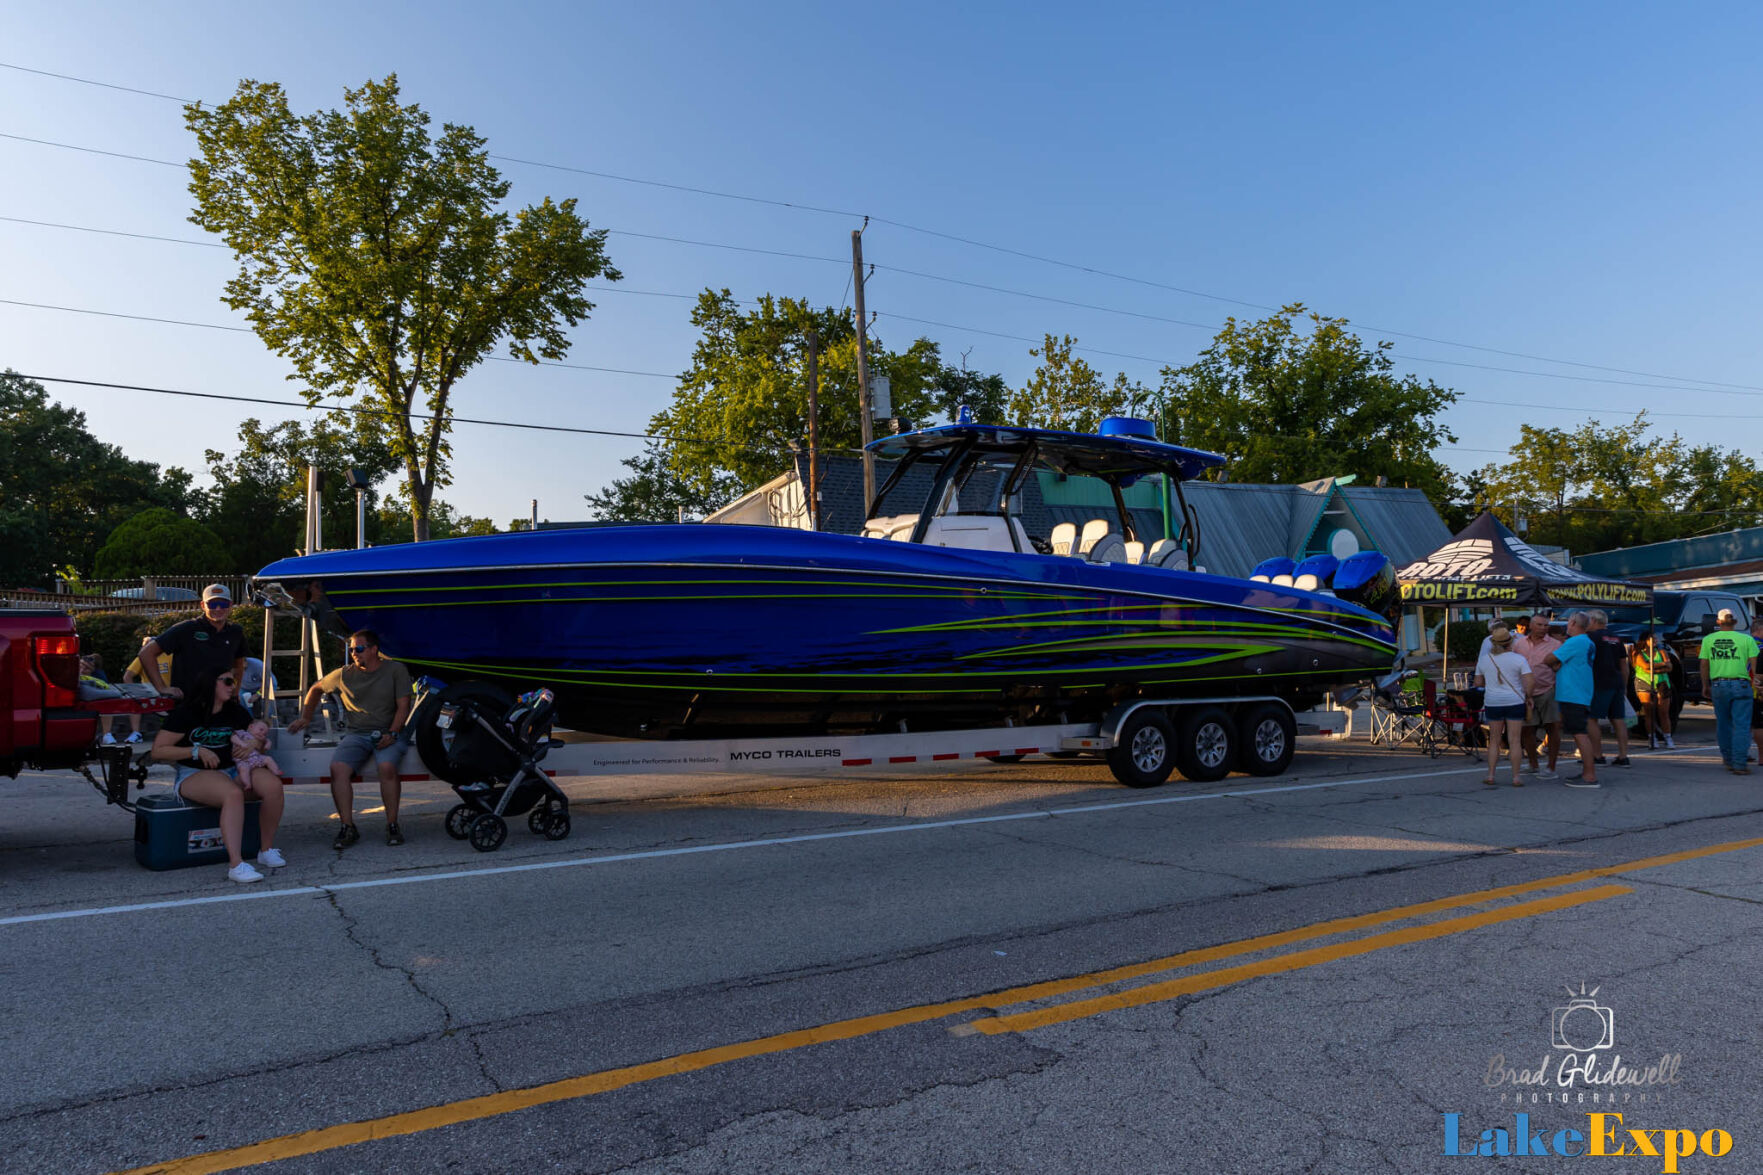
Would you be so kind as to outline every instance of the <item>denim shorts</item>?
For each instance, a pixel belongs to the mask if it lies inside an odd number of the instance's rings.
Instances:
[[[403,732],[396,734],[391,745],[381,750],[377,745],[384,732],[346,733],[339,742],[332,757],[332,764],[341,763],[358,772],[370,757],[378,764],[389,764],[395,767],[400,764],[410,745],[409,737]]]
[[[1589,707],[1589,718],[1593,723],[1607,718],[1613,722],[1624,722],[1626,717],[1624,690],[1614,687],[1608,690],[1595,691]]]
[[[181,799],[181,785],[189,776],[205,771],[218,771],[237,782],[237,767],[215,768],[209,768],[198,765],[186,763],[179,763],[176,768],[176,774],[171,794]]]
[[[1507,721],[1520,722],[1524,719],[1527,707],[1522,703],[1504,706],[1487,706],[1484,711],[1488,722],[1502,722]]]

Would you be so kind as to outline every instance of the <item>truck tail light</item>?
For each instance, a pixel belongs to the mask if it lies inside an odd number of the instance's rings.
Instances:
[[[34,641],[37,666],[44,683],[44,707],[73,706],[77,698],[79,671],[79,639],[76,633],[37,636]]]

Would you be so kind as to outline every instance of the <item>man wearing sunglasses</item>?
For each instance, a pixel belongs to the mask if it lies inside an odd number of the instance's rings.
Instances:
[[[353,808],[353,775],[372,759],[376,766],[387,822],[386,839],[389,846],[405,843],[398,821],[401,785],[399,767],[410,744],[405,728],[412,702],[412,677],[404,663],[381,657],[377,634],[366,628],[352,634],[348,643],[349,664],[328,674],[310,687],[303,700],[301,714],[286,728],[291,735],[307,727],[324,693],[339,694],[347,730],[337,747],[331,763],[331,788],[341,826],[333,843],[335,849],[344,849],[359,839]]]
[[[245,639],[241,627],[230,620],[233,603],[228,587],[217,582],[205,588],[202,594],[200,617],[175,624],[143,647],[139,658],[144,676],[160,693],[182,698],[207,671],[217,675],[231,671],[235,681],[242,680],[246,666]],[[159,656],[163,653],[172,655],[169,685],[159,669]]]

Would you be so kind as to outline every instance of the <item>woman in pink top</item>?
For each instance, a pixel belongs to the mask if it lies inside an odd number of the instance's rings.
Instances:
[[[1557,765],[1561,735],[1561,716],[1555,697],[1555,672],[1544,659],[1562,644],[1548,633],[1552,618],[1548,612],[1538,612],[1528,619],[1524,638],[1514,642],[1514,651],[1524,657],[1531,670],[1530,703],[1523,730],[1524,751],[1529,761],[1529,772],[1547,779],[1558,778]],[[1539,770],[1539,730],[1547,733],[1547,770]]]

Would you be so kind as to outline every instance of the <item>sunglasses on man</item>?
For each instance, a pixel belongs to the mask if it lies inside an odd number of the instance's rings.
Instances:
[[[369,650],[370,646],[362,645],[353,645],[349,647],[349,652],[356,655],[363,654]]]
[[[212,599],[204,603],[204,607],[211,610],[229,610],[233,605],[230,600],[220,599]]]

